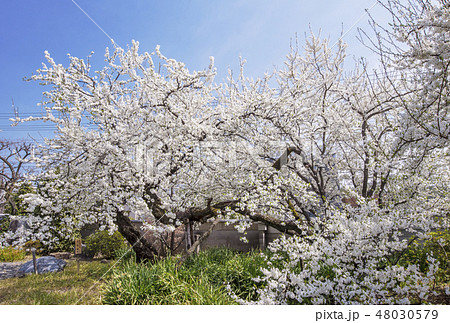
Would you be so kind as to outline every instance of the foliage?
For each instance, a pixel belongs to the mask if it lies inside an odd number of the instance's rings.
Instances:
[[[0,220],[0,235],[5,232],[9,229],[10,220],[8,215],[4,215]]]
[[[121,263],[125,263],[129,262],[134,263],[136,262],[136,254],[133,249],[128,247],[129,246],[124,246],[126,247],[122,247],[115,250],[114,258],[121,262]]]
[[[12,213],[16,211],[16,215],[26,215],[27,204],[24,201],[24,195],[31,193],[35,193],[35,190],[30,182],[24,181],[16,184],[16,188],[12,192],[10,198],[13,202],[13,203],[6,205],[5,211],[10,214],[14,214]],[[14,211],[12,205],[14,205]]]
[[[234,304],[231,298],[229,298],[224,287],[218,287],[207,283],[202,276],[196,276],[185,271],[181,272],[176,269],[176,259],[172,258],[168,258],[151,265],[130,263],[126,263],[120,270],[116,270],[111,279],[105,287],[102,299],[104,304],[117,305],[167,305],[171,304],[188,305],[219,305]]]
[[[153,264],[137,264],[133,262],[125,262],[117,269],[105,288],[103,300],[106,304],[193,304],[202,305],[213,304],[217,305],[224,304],[236,304],[228,295],[228,291],[248,300],[257,298],[257,289],[261,284],[255,283],[253,278],[261,274],[259,268],[264,265],[264,257],[257,252],[242,254],[228,249],[222,248],[203,251],[197,255],[193,255],[177,269],[177,257],[171,257]]]
[[[93,257],[100,254],[107,259],[111,259],[115,257],[117,250],[121,249],[126,248],[126,243],[125,245],[124,239],[120,233],[116,231],[112,235],[105,231],[100,231],[93,234],[86,238],[85,242],[85,254],[90,257]]]
[[[225,248],[214,248],[190,257],[183,265],[180,270],[186,271],[194,276],[203,277],[206,283],[219,287],[225,285],[235,296],[249,301],[257,299],[257,290],[264,284],[255,282],[255,278],[259,277],[262,273],[261,268],[266,266],[265,256],[257,251],[243,254],[233,250]]]
[[[411,264],[418,265],[422,273],[426,273],[429,269],[431,265],[428,256],[432,255],[440,264],[439,268],[436,274],[436,283],[448,283],[450,280],[450,229],[439,231],[430,233],[424,240],[415,240],[402,256],[399,263],[405,266]]]
[[[37,255],[44,255],[49,253],[47,246],[43,245],[39,240],[30,240],[23,244],[22,249],[25,250],[33,248],[37,249],[35,250]]]
[[[103,279],[108,279],[110,274],[108,271],[111,265],[98,262],[99,261],[85,262],[81,261],[79,275],[77,272],[77,265],[75,261],[69,261],[63,272],[52,273],[36,275],[28,275],[22,278],[13,278],[4,280],[0,280],[0,304],[11,305],[19,304],[42,305],[65,305],[82,304],[86,305],[91,304],[101,305],[101,295],[100,291],[103,283]]]
[[[24,259],[26,255],[26,253],[24,250],[11,247],[8,247],[0,249],[0,262],[10,262],[19,261]]]

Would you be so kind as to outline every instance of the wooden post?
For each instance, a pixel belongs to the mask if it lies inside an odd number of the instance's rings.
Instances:
[[[267,226],[263,223],[258,223],[258,228],[259,242],[259,246],[261,250],[267,249],[266,248],[267,244],[266,239]]]
[[[76,257],[77,256],[78,256],[82,254],[82,240],[80,239],[75,239],[74,253]],[[79,257],[77,257],[76,262],[77,260],[77,275],[79,275],[80,271],[80,261]]]
[[[38,274],[37,266],[36,255],[36,250],[35,248],[31,248],[32,255],[33,259],[34,273],[34,274]]]
[[[178,269],[186,260],[197,248],[206,238],[208,238],[211,233],[216,225],[220,222],[220,218],[216,218],[207,231],[196,241],[193,244],[187,251],[187,253],[179,259],[176,265]]]

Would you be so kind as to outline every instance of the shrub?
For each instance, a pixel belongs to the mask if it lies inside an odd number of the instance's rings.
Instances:
[[[25,250],[28,249],[35,248],[36,250],[36,254],[39,255],[46,254],[47,252],[46,248],[43,245],[39,240],[30,240],[25,243],[22,248]]]
[[[5,232],[9,229],[10,220],[8,215],[0,215],[0,234],[1,234]]]
[[[126,248],[125,240],[120,233],[116,231],[111,235],[106,231],[100,231],[89,236],[85,241],[86,248],[85,249],[85,254],[89,257],[93,257],[101,253],[102,256],[107,259],[111,259],[115,257],[116,251],[123,248]]]
[[[12,248],[13,247],[9,247],[1,249],[0,250],[0,262],[12,262],[22,260],[25,258],[26,254],[24,250]]]
[[[426,241],[415,240],[403,255],[399,262],[401,264],[405,266],[408,265],[418,265],[422,273],[428,272],[430,265],[428,258],[431,254],[439,263],[439,268],[435,276],[438,283],[447,283],[450,279],[450,229],[440,231],[429,233],[429,239],[425,240]]]

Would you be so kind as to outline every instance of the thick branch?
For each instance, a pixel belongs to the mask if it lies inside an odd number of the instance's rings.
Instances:
[[[136,256],[138,261],[143,261],[144,259],[148,259],[151,261],[155,261],[158,253],[155,247],[143,237],[139,230],[134,227],[129,217],[122,212],[117,210],[116,220],[115,221],[119,231],[132,246],[133,250],[136,252]]]

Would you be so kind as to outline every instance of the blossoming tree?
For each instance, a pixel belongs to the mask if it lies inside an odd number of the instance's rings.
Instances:
[[[246,184],[247,192],[240,194],[249,214],[260,212],[284,218],[286,223],[295,223],[298,229],[269,246],[275,255],[271,260],[275,265],[264,273],[262,280],[266,282],[266,288],[260,291],[260,303],[375,303],[408,302],[411,297],[426,298],[435,267],[431,268],[428,277],[421,276],[417,267],[397,267],[400,255],[413,240],[405,237],[406,231],[420,238],[439,224],[434,221],[433,216],[441,216],[448,212],[448,183],[439,182],[448,166],[448,158],[441,149],[430,149],[429,145],[418,144],[413,135],[416,124],[404,122],[404,98],[397,95],[395,85],[386,80],[386,76],[368,75],[363,65],[348,77],[343,73],[344,45],[338,42],[335,54],[326,42],[312,37],[305,47],[303,56],[295,49],[288,55],[284,70],[277,71],[279,89],[270,90],[268,80],[251,81],[243,78],[231,83],[222,99],[232,110],[239,111],[240,118],[234,118],[243,125],[234,134],[240,138],[245,137],[251,146],[258,147],[261,158],[266,159],[276,156],[282,142],[285,147],[285,161],[267,162],[265,167],[252,167],[246,171],[252,175]],[[408,287],[396,289],[400,281]],[[270,146],[277,141],[278,147]]]
[[[107,67],[92,73],[89,62],[71,56],[69,67],[58,66],[47,53],[48,63],[32,78],[51,86],[44,106],[47,113],[44,119],[57,125],[56,138],[47,141],[36,161],[43,171],[37,179],[40,194],[30,194],[27,199],[31,212],[38,206],[40,214],[29,217],[32,224],[41,229],[35,238],[53,244],[55,237],[48,233],[55,213],[66,225],[67,234],[87,223],[101,223],[101,229],[118,229],[133,246],[138,258],[155,260],[158,251],[133,227],[130,216],[145,216],[149,223],[147,230],[170,231],[179,226],[221,218],[245,218],[264,222],[285,233],[271,248],[274,255],[261,278],[266,287],[260,290],[259,303],[408,303],[411,297],[426,298],[437,264],[432,263],[427,275],[422,275],[416,266],[398,267],[398,259],[414,238],[424,238],[428,232],[439,225],[449,208],[448,183],[448,148],[444,142],[448,128],[444,123],[447,83],[441,80],[441,104],[431,98],[440,126],[421,115],[433,116],[414,98],[425,97],[426,87],[419,77],[396,82],[389,72],[370,75],[363,64],[357,64],[352,73],[344,73],[345,45],[342,41],[331,47],[328,41],[312,36],[302,50],[294,47],[287,57],[285,67],[263,78],[254,80],[245,78],[243,64],[238,78],[219,85],[214,84],[215,71],[212,62],[207,70],[190,73],[183,64],[163,56],[158,50],[153,54],[139,54],[136,41],[127,51],[117,47],[113,53],[106,52]],[[424,140],[432,135],[437,140]],[[413,87],[414,91],[399,92]]]
[[[276,96],[264,98],[256,105],[245,98],[239,104],[254,123],[247,123],[252,130],[266,138],[276,137],[284,139],[291,155],[285,166],[285,175],[280,176],[279,204],[270,206],[289,219],[302,218],[305,235],[285,236],[270,247],[275,254],[270,260],[274,265],[266,271],[261,279],[267,283],[260,293],[259,303],[324,303],[350,304],[409,303],[411,299],[426,299],[437,264],[429,257],[431,265],[426,276],[420,273],[416,266],[399,266],[398,262],[404,251],[416,238],[426,238],[426,234],[434,227],[448,228],[449,203],[448,186],[448,44],[447,39],[449,6],[445,3],[435,4],[419,1],[403,6],[401,1],[388,1],[386,6],[393,15],[393,30],[387,30],[384,38],[379,35],[376,46],[383,64],[383,71],[369,76],[364,68],[347,77],[342,73],[343,51],[340,46],[333,56],[327,44],[313,40],[307,43],[303,57],[293,51],[288,57],[285,70],[278,73],[279,90]],[[300,200],[307,194],[299,189],[295,195],[293,184],[305,183],[316,199]],[[246,88],[256,95],[262,85],[248,81]],[[256,135],[250,138],[256,144]],[[310,221],[312,213],[316,219]],[[259,126],[264,119],[264,127]]]
[[[449,121],[449,95],[448,91],[449,67],[449,29],[448,24],[450,17],[448,1],[411,1],[407,3],[397,0],[379,1],[391,18],[390,28],[381,26],[372,18],[372,24],[375,37],[371,37],[370,46],[378,53],[388,74],[387,81],[395,85],[395,91],[402,99],[402,107],[405,112],[405,119],[415,124],[416,139],[422,141],[434,141],[434,145],[438,144],[444,147],[448,145],[450,128]],[[368,40],[367,32],[362,39]]]
[[[66,68],[55,63],[47,52],[46,56],[50,66],[44,65],[33,78],[51,86],[51,91],[45,93],[47,100],[44,104],[47,114],[43,119],[56,125],[58,134],[41,148],[41,158],[35,160],[43,172],[39,178],[39,195],[31,195],[28,199],[31,210],[38,205],[42,216],[33,218],[36,225],[43,228],[37,238],[51,243],[52,236],[45,234],[52,222],[51,214],[62,214],[68,232],[88,223],[101,223],[101,229],[118,229],[134,247],[139,259],[154,258],[156,251],[153,246],[141,238],[139,231],[134,228],[128,216],[145,214],[153,219],[155,225],[162,226],[172,223],[176,213],[189,202],[184,199],[182,186],[193,176],[189,167],[192,163],[193,147],[204,139],[212,140],[215,135],[213,130],[216,114],[210,107],[213,98],[211,94],[214,74],[213,66],[202,72],[189,73],[183,64],[163,57],[157,49],[156,55],[164,64],[164,72],[157,72],[150,54],[138,55],[138,42],[127,51],[118,48],[111,54],[106,52],[107,68],[92,74],[89,62],[74,57],[70,57],[70,65]],[[159,155],[156,173],[152,171],[142,158],[144,152],[146,156]]]
[[[14,215],[18,213],[18,207],[15,202],[13,196],[14,191],[17,189],[18,184],[22,179],[24,162],[32,153],[32,145],[25,142],[12,142],[1,140],[0,143],[0,212],[4,213],[6,206],[9,206],[10,213]]]

